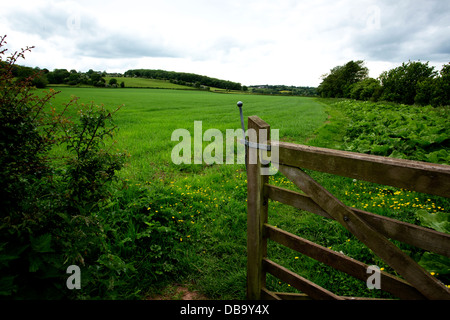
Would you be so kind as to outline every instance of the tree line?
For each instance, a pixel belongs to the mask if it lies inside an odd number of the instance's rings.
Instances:
[[[317,96],[317,88],[313,87],[306,87],[302,86],[302,87],[282,85],[253,85],[249,87],[249,91],[253,93],[264,94],[290,95],[305,96]]]
[[[163,80],[168,80],[173,83],[183,85],[194,86],[199,88],[203,86],[204,87],[213,87],[222,89],[233,90],[243,90],[241,83],[234,82],[210,77],[202,75],[191,73],[168,71],[156,69],[133,69],[125,72],[123,76],[130,77],[137,77],[154,79]]]
[[[82,85],[85,85],[99,87],[109,87],[107,86],[116,87],[124,87],[124,82],[118,83],[117,79],[113,78],[107,82],[104,78],[108,74],[104,71],[95,71],[91,69],[89,71],[85,72],[78,71],[73,69],[69,71],[66,69],[54,69],[52,72],[45,68],[41,69],[38,67],[33,68],[25,66],[14,65],[12,71],[13,76],[17,79],[22,81],[27,79],[31,79],[31,83],[34,87],[43,88],[50,84]]]
[[[45,68],[44,69],[15,65],[14,67],[13,74],[17,79],[22,80],[32,77],[32,85],[38,88],[44,88],[49,84],[84,85],[88,85],[98,87],[124,87],[124,81],[118,83],[117,79],[113,78],[107,83],[104,77],[108,75],[105,71],[95,71],[91,69],[87,72],[83,72],[75,70],[59,69],[54,69],[52,72]],[[143,69],[127,70],[122,76],[129,77],[134,77],[164,80],[170,81],[171,83],[199,88],[212,87],[229,90],[248,90],[248,88],[238,83],[230,81],[213,78],[206,76],[190,73],[178,72],[161,70]]]
[[[338,98],[349,98],[358,100],[383,101],[388,101],[405,104],[411,104],[439,106],[450,105],[450,63],[444,65],[439,72],[435,70],[434,66],[429,66],[429,62],[424,63],[419,61],[410,61],[388,71],[383,71],[377,79],[368,77],[369,70],[364,65],[364,61],[360,60],[356,61],[350,61],[344,65],[332,68],[329,73],[322,76],[322,81],[317,89],[318,93],[321,97]]]

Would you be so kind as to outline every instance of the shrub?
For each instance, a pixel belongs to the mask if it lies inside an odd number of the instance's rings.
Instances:
[[[372,78],[368,78],[363,80],[352,85],[350,93],[350,99],[376,101],[379,99],[382,89],[381,85],[378,80]]]
[[[436,74],[433,67],[428,65],[428,63],[416,62],[409,61],[408,63],[402,63],[402,65],[387,72],[384,72],[379,76],[383,87],[383,94],[381,99],[384,100],[407,104],[413,104],[417,93],[417,85],[421,82],[433,78]]]
[[[69,265],[75,264],[85,268],[82,275],[87,279],[104,279],[95,283],[95,288],[87,288],[81,293],[84,297],[105,292],[111,288],[111,280],[114,274],[133,269],[124,263],[117,263],[121,259],[113,254],[106,245],[103,221],[98,214],[103,204],[112,198],[110,190],[117,171],[123,166],[126,154],[112,151],[112,145],[106,140],[113,135],[116,128],[112,121],[113,112],[92,104],[88,106],[79,106],[76,98],[69,102],[60,113],[48,107],[48,102],[57,92],[51,90],[46,93],[35,92],[32,84],[33,76],[18,81],[12,72],[16,63],[31,47],[15,53],[3,61],[5,53],[5,36],[0,38],[0,184],[2,188],[0,226],[0,296],[21,299],[49,299],[78,296],[79,292],[68,290],[65,284],[67,277],[66,270]],[[73,120],[64,116],[69,108],[78,108],[79,119]],[[62,152],[61,147],[66,147],[67,152]]]

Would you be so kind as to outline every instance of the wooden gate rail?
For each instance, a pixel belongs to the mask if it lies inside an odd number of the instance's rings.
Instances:
[[[272,149],[278,146],[279,160],[275,164],[281,172],[306,194],[268,185],[268,176],[261,175],[261,168],[265,155],[257,152],[247,166],[248,196],[247,240],[248,248],[247,273],[247,298],[252,299],[270,298],[274,299],[298,297],[305,298],[305,295],[293,295],[270,292],[266,287],[266,273],[268,272],[303,292],[311,299],[348,299],[340,297],[275,263],[267,258],[267,239],[270,239],[363,281],[367,279],[367,265],[295,235],[271,226],[267,223],[269,199],[290,205],[337,221],[374,252],[405,279],[396,277],[381,271],[382,289],[401,299],[450,299],[450,290],[391,242],[389,239],[397,240],[443,255],[450,257],[450,235],[346,206],[299,168],[315,170],[343,176],[450,198],[450,166],[390,158],[305,146],[282,142],[270,141],[270,126],[256,116],[248,117],[248,129],[256,129],[256,143],[264,144],[271,143]],[[266,141],[259,141],[267,135],[258,135],[259,129],[269,130]]]

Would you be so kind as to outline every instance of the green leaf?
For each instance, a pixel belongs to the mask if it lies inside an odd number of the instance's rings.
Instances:
[[[440,232],[446,233],[450,233],[450,214],[444,212],[440,212],[431,214],[427,211],[423,209],[416,211],[416,215],[419,219],[422,225],[433,229]]]
[[[436,254],[428,252],[425,252],[422,257],[420,261],[418,263],[427,270],[431,272],[434,272],[443,275],[450,274],[450,258]]]
[[[15,291],[17,290],[17,286],[15,285],[14,284],[14,278],[15,280],[16,276],[2,276],[4,277],[0,277],[0,296],[5,296],[10,295]]]
[[[0,254],[0,266],[8,266],[8,264],[10,261],[18,259],[21,256],[17,255],[12,255],[4,254]]]
[[[34,272],[38,271],[43,264],[43,263],[39,256],[31,256],[29,259],[29,272]]]
[[[51,234],[45,234],[35,238],[32,236],[30,236],[30,240],[32,249],[36,252],[41,253],[53,252],[53,250],[51,247]]]
[[[126,264],[121,258],[115,255],[111,254],[104,254],[100,256],[100,257],[97,261],[97,262],[111,270],[116,272],[119,274],[122,272],[132,271],[133,272],[135,271],[134,267],[130,264]]]

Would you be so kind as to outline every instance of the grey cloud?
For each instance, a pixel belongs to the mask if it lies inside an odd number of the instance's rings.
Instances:
[[[162,40],[155,36],[144,37],[130,32],[113,30],[112,28],[103,26],[98,20],[93,12],[59,6],[54,6],[47,5],[31,12],[20,8],[16,9],[8,14],[8,22],[15,30],[30,34],[34,34],[47,41],[58,43],[63,40],[60,44],[68,46],[66,49],[67,54],[79,56],[99,58],[125,58],[148,57],[176,57],[177,53],[173,50],[167,47]]]
[[[76,54],[83,56],[89,56],[89,57],[110,59],[119,58],[157,57],[175,57],[179,56],[176,51],[166,47],[161,40],[152,38],[145,38],[123,33],[117,34],[103,34],[99,32],[94,36],[78,38],[76,42]]]
[[[86,14],[79,11],[68,8],[47,5],[38,10],[30,11],[19,7],[8,14],[8,21],[11,27],[14,27],[15,30],[30,34],[35,34],[44,39],[47,39],[56,36],[71,36],[74,30],[82,30],[88,33],[93,30],[92,19],[86,19]]]
[[[416,60],[429,60],[442,61],[447,59],[450,55],[449,45],[450,41],[450,2],[438,0],[436,1],[423,1],[420,7],[416,6],[410,7],[411,1],[402,1],[379,6],[379,22],[371,29],[362,30],[355,32],[351,38],[350,43],[357,52],[362,54],[369,59],[395,62],[399,61]]]

